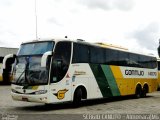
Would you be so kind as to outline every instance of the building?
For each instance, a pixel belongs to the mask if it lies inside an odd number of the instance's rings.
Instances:
[[[2,63],[4,56],[8,55],[9,54],[16,54],[18,50],[18,48],[10,48],[4,47],[0,47],[0,63]]]

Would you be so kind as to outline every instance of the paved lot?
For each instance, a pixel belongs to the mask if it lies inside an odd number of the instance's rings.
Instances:
[[[141,114],[160,114],[160,91],[148,94],[147,98],[134,99],[134,98],[130,96],[126,97],[119,97],[107,99],[93,100],[85,101],[83,102],[81,107],[79,108],[73,108],[71,104],[70,103],[60,104],[55,104],[48,106],[43,105],[45,104],[33,103],[17,101],[13,101],[10,95],[10,86],[2,86],[1,84],[0,89],[0,114],[3,115],[9,114],[14,115],[18,114],[25,115],[26,118],[26,114],[30,115],[30,114],[34,115],[35,114],[41,118],[40,115],[46,115],[46,117],[50,115],[54,116],[55,114],[54,119],[57,114],[61,114],[61,117],[64,116],[65,119],[65,115],[72,114],[71,117],[73,115],[72,119],[76,118],[75,114],[79,114],[84,120],[85,116],[85,115],[92,114]],[[58,116],[56,116],[62,120],[64,120],[63,119]]]

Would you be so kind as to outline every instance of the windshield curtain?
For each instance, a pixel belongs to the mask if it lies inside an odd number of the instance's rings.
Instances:
[[[39,55],[43,54],[48,51],[52,51],[54,44],[54,42],[50,41],[46,41],[48,42],[42,42],[34,43],[30,43],[22,44],[20,48],[20,51],[18,53],[19,57],[21,55]]]

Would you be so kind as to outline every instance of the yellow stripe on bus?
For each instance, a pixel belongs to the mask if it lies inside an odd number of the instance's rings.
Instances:
[[[147,83],[149,88],[149,92],[152,92],[156,90],[157,88],[157,79],[155,78],[156,79],[152,78],[124,78],[122,74],[119,66],[110,66],[110,67],[112,71],[117,84],[119,90],[121,95],[123,96],[124,95],[128,95],[135,94],[136,86],[138,83],[141,84],[142,88],[144,84]]]
[[[117,85],[121,95],[126,95],[127,93],[127,91],[124,85],[125,85],[125,82],[123,76],[121,72],[120,67],[116,66],[110,66],[111,69],[115,78]]]
[[[32,86],[32,90],[37,90],[39,86]]]
[[[0,76],[0,81],[3,81],[3,79],[1,75]]]

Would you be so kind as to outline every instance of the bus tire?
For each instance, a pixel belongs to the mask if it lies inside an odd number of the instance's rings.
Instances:
[[[142,91],[141,86],[137,86],[136,89],[135,96],[138,100],[138,98],[142,97]]]
[[[145,98],[147,93],[146,89],[143,89],[142,93],[142,97]]]
[[[82,95],[82,91],[81,88],[79,88],[75,90],[73,101],[73,107],[79,107],[81,104]]]
[[[45,107],[49,108],[54,104],[49,103],[45,103]]]
[[[149,85],[145,84],[142,91],[142,97],[146,97],[146,95],[148,92],[148,86]]]

